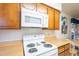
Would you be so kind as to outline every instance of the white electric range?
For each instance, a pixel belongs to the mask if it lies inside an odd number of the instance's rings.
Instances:
[[[58,54],[58,50],[56,46],[47,42],[44,41],[44,37],[46,37],[42,34],[38,34],[40,35],[24,35],[23,38],[24,52],[25,56],[57,56]]]

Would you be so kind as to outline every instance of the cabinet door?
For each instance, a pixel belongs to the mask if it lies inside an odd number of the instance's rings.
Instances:
[[[20,17],[19,19],[20,15],[20,9],[19,4],[13,3],[3,3],[1,4],[0,5],[0,29],[16,29],[20,28]]]
[[[65,56],[69,56],[70,54],[70,43],[69,43],[65,45]]]
[[[70,44],[69,43],[65,45],[65,50],[70,49]]]
[[[70,49],[66,49],[68,50],[65,50],[65,56],[70,56]]]
[[[59,24],[60,26],[59,22],[60,23],[59,19],[60,21],[60,12],[56,10],[55,11],[55,30],[59,30]]]
[[[64,46],[60,46],[58,49],[58,53],[62,53],[64,50],[65,52],[64,47],[66,46],[62,45]]]
[[[4,4],[0,4],[0,28],[4,27],[8,24],[5,23],[7,23],[5,19],[4,18]]]
[[[43,4],[39,4],[41,3],[37,4],[37,11],[42,13],[47,14],[47,6]]]
[[[49,30],[53,30],[54,28],[54,9],[53,9],[49,7],[48,10],[48,28]]]

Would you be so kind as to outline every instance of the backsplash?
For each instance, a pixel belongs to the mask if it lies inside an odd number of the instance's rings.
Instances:
[[[49,30],[45,29],[44,30],[40,28],[22,28],[22,33],[25,34],[44,34],[48,35],[53,33],[54,35],[54,31],[53,30]]]
[[[17,40],[21,40],[22,39],[22,35],[21,30],[0,30],[0,42],[9,41]]]
[[[43,30],[40,28],[23,28],[20,30],[0,30],[0,42],[9,41],[18,40],[22,40],[22,36],[26,34],[42,34],[40,33],[47,35],[54,35],[58,36],[56,35],[60,36],[59,35],[57,31],[53,30]],[[57,32],[57,34],[55,33]]]
[[[40,28],[22,28],[21,30],[23,35],[26,34],[37,34],[41,33],[42,29]]]
[[[50,30],[38,28],[22,28],[22,33],[23,35],[28,34],[43,34],[47,36],[50,35],[56,36],[58,38],[62,37],[61,32],[60,30]]]

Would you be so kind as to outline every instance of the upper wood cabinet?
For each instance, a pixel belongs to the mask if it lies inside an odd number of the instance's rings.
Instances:
[[[23,8],[25,8],[29,10],[36,11],[36,3],[24,3],[22,4],[21,4]]]
[[[55,24],[54,19],[54,9],[50,8],[48,8],[48,29],[50,30],[54,29],[54,22]]]
[[[60,17],[60,12],[57,10],[56,10],[53,8],[48,7],[48,19],[49,17],[48,22],[49,20],[48,25],[48,29],[51,30],[58,30],[59,29]]]
[[[0,6],[0,29],[19,29],[20,27],[20,7],[19,6],[21,5],[14,3],[1,3]]]
[[[62,46],[58,47],[58,55],[61,56],[70,56],[70,43],[68,43]]]
[[[55,11],[55,30],[59,30],[60,22],[60,12],[56,10]]]
[[[42,13],[47,14],[47,6],[41,3],[23,3],[22,6],[23,7],[29,10],[34,11],[41,12]]]
[[[38,5],[37,3],[37,11],[42,13],[47,14],[47,6],[43,4],[39,3]]]

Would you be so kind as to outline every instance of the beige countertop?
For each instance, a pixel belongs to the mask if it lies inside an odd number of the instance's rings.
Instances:
[[[55,45],[58,47],[59,47],[66,44],[71,43],[66,39],[58,39],[51,37],[46,37],[45,40],[46,41]]]
[[[23,50],[22,41],[20,40],[18,41],[14,41],[2,42],[0,44],[0,56],[23,56]]]
[[[11,41],[5,42],[0,43],[0,56],[23,56],[23,47],[22,40],[18,40],[20,41],[13,41],[9,42]],[[47,37],[46,39],[45,37],[45,41],[49,42],[57,46],[58,47],[59,47],[68,43],[70,42],[68,40],[56,39],[55,39],[51,37]]]

